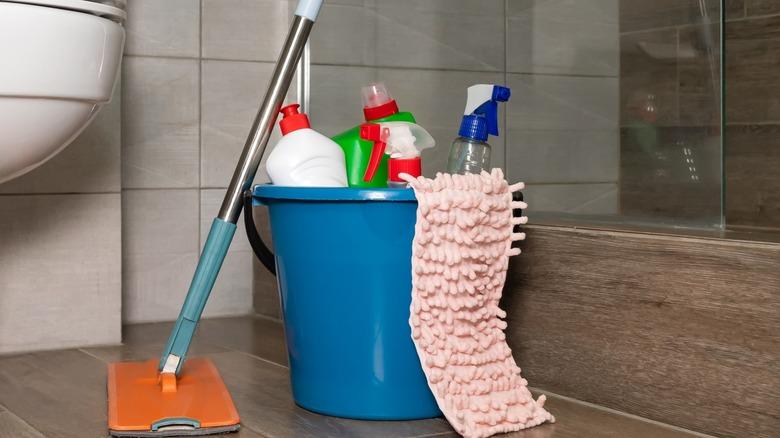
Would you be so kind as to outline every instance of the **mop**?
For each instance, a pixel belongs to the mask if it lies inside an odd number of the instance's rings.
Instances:
[[[195,358],[187,360],[187,353],[203,310],[221,267],[236,229],[236,223],[242,211],[243,200],[242,195],[251,185],[302,53],[323,0],[299,0],[294,18],[264,99],[256,117],[217,217],[213,222],[185,301],[163,353],[160,361],[113,363],[108,366],[107,390],[108,394],[108,425],[111,435],[128,437],[202,435],[234,431],[239,428],[239,417],[231,398],[214,364],[208,358]]]
[[[509,257],[520,253],[520,248],[512,248],[512,242],[524,239],[524,233],[513,233],[513,226],[527,222],[525,217],[512,217],[513,209],[526,208],[525,202],[512,200],[512,192],[523,189],[522,183],[509,186],[499,168],[489,173],[460,175],[440,174],[434,179],[405,175],[418,201],[417,219],[412,254],[412,298],[410,320],[413,340],[430,388],[442,412],[456,431],[467,438],[481,438],[500,433],[516,431],[555,419],[544,407],[545,395],[534,400],[505,340],[506,313],[498,307],[505,281]]]

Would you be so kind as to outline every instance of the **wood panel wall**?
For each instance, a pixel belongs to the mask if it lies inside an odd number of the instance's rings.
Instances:
[[[525,376],[533,386],[701,432],[726,437],[771,437],[780,429],[780,245],[550,227],[529,227],[523,255],[513,258],[502,306],[508,310],[510,343]]]

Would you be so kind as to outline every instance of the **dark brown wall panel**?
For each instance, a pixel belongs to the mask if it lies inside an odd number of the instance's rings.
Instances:
[[[653,419],[718,436],[733,437],[774,437],[780,428],[780,254],[779,245],[544,227],[532,227],[522,255],[513,259],[503,305],[509,313],[509,338],[519,363],[531,385]]]

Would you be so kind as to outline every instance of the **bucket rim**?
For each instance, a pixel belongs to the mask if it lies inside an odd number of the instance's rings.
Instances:
[[[360,202],[378,201],[389,202],[417,202],[412,188],[371,188],[315,187],[301,187],[279,186],[271,184],[257,184],[253,190],[253,205],[261,205],[268,201],[327,201]]]

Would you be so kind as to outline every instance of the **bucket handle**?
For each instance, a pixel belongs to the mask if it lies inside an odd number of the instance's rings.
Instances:
[[[253,194],[251,189],[244,191],[243,198],[243,214],[247,237],[249,241],[254,253],[258,259],[266,268],[270,272],[276,276],[276,269],[275,256],[262,239],[255,224],[252,212],[253,202]],[[513,193],[513,201],[523,201],[523,196],[522,192],[518,191]],[[522,209],[513,209],[513,216],[518,217],[522,216]],[[518,225],[515,230],[517,232]]]
[[[254,222],[252,207],[253,196],[252,189],[247,189],[243,195],[243,214],[247,237],[249,241],[254,253],[258,259],[271,274],[276,275],[276,269],[275,256],[262,239]]]

